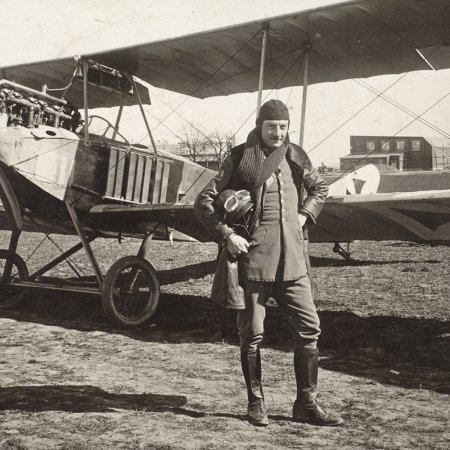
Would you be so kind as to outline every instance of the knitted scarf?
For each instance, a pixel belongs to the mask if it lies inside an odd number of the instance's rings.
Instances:
[[[237,173],[239,177],[243,182],[246,189],[252,191],[263,184],[278,168],[286,154],[289,144],[289,138],[287,135],[285,142],[278,148],[271,151],[266,146],[262,147],[257,127],[248,134],[245,148],[239,165],[237,168]]]

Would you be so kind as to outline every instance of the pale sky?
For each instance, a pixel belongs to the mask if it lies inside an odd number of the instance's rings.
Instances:
[[[0,0],[2,14],[0,18],[0,43],[1,65],[4,66],[98,51],[109,48],[135,44],[149,39],[163,39],[286,13],[293,10],[320,6],[335,2],[320,0],[285,0],[278,2],[263,0],[114,0],[39,0],[25,0],[14,2]],[[322,162],[337,166],[339,157],[349,153],[349,136],[362,134],[395,135],[442,136],[439,132],[415,120],[412,116],[373,94],[353,80],[309,86],[308,93],[305,141],[304,146],[315,164]],[[191,121],[207,135],[217,129],[222,133],[236,133],[237,141],[241,142],[254,125],[253,111],[256,105],[256,94],[239,94],[200,100],[150,87],[152,104],[147,110],[155,141],[177,142],[187,124]],[[385,94],[395,101],[423,118],[448,135],[450,131],[450,69],[436,72],[426,71],[370,78],[362,81],[379,90],[383,90],[392,85]],[[302,88],[287,88],[274,92],[264,92],[270,98],[278,98],[286,102],[291,109],[291,140],[298,142]],[[132,135],[134,141],[138,141],[145,135],[145,128],[135,109],[125,113],[121,130]],[[165,120],[163,125],[157,123],[171,112],[163,103],[169,101],[172,107],[181,106]],[[372,104],[346,123],[349,119],[368,103]]]

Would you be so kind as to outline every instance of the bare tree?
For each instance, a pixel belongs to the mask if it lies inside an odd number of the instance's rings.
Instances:
[[[211,140],[214,144],[214,148],[217,161],[220,166],[223,161],[228,154],[230,149],[234,146],[235,142],[235,138],[234,134],[230,131],[221,133],[217,130],[210,135]]]
[[[190,126],[186,126],[183,132],[183,140],[179,143],[179,147],[190,159],[207,167],[211,165],[217,167],[222,163],[232,145],[234,145],[234,136],[231,132],[221,133],[217,130],[209,134],[203,133],[198,127],[193,124],[188,125]]]
[[[182,139],[179,145],[180,149],[186,153],[190,159],[194,161],[198,161],[201,155],[203,155],[205,151],[205,143],[208,138],[198,127],[193,124],[189,124],[184,127],[182,135]]]

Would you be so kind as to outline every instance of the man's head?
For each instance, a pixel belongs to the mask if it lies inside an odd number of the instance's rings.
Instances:
[[[269,100],[261,106],[256,123],[257,127],[259,128],[262,139],[266,146],[272,149],[275,149],[281,146],[285,141],[289,126],[289,111],[285,104],[279,100]]]

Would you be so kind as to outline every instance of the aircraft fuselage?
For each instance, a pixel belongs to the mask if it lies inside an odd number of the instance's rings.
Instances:
[[[4,94],[4,112],[0,112],[0,164],[13,188],[23,210],[41,224],[39,229],[31,225],[33,231],[65,230],[64,221],[72,231],[66,207],[66,202],[75,208],[84,225],[105,233],[118,231],[115,224],[91,219],[89,212],[90,208],[100,205],[140,205],[177,204],[191,202],[215,173],[181,157],[160,151],[156,152],[143,145],[134,145],[91,133],[87,135],[77,132],[82,121],[75,123],[68,110],[57,121],[48,116],[45,121],[45,108],[38,103],[30,119],[32,101],[24,98],[30,93],[25,89],[12,96],[8,85]],[[154,224],[149,213],[148,220],[138,228],[135,223],[121,224],[123,234],[141,235]],[[60,107],[66,107],[61,99]],[[3,222],[0,227],[8,228]],[[16,103],[21,94],[21,101]]]

